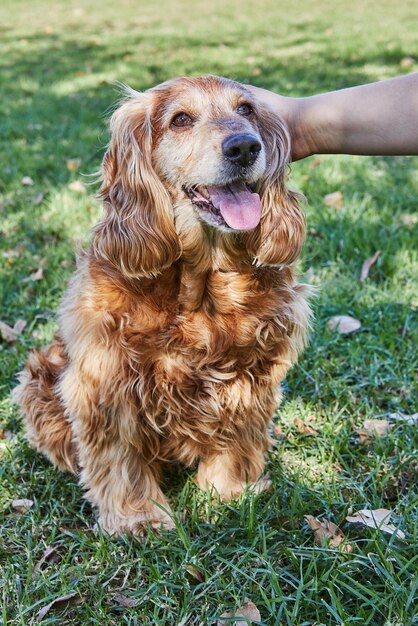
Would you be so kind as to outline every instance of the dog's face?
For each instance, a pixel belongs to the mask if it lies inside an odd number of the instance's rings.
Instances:
[[[127,98],[112,116],[111,125],[112,136],[103,163],[103,182],[101,194],[105,202],[105,216],[96,228],[93,246],[96,255],[104,258],[128,277],[154,276],[183,256],[194,264],[204,248],[215,243],[225,251],[237,246],[246,249],[250,262],[273,265],[292,262],[299,253],[304,234],[304,221],[295,196],[285,188],[284,175],[290,152],[289,138],[285,125],[278,115],[255,98],[245,86],[227,79],[213,76],[173,79],[142,93],[128,91]]]
[[[213,77],[204,77],[197,79],[186,79],[173,81],[154,90],[153,108],[156,131],[156,140],[154,160],[156,169],[178,199],[186,192],[199,219],[214,227],[227,232],[251,230],[257,226],[261,217],[261,201],[256,189],[266,170],[266,148],[259,129],[257,104],[249,91],[237,83]]]

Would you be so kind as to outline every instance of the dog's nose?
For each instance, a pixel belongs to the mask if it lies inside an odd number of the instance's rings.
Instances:
[[[253,164],[257,158],[261,150],[261,143],[254,135],[247,133],[236,133],[226,138],[222,144],[222,151],[224,156],[230,161],[240,166],[248,166]]]

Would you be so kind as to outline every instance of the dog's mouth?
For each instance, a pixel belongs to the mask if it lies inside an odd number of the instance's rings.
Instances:
[[[205,220],[219,227],[228,227],[233,230],[241,231],[252,230],[259,224],[261,217],[261,202],[259,194],[255,192],[255,184],[249,184],[242,180],[233,182],[228,185],[222,186],[209,185],[183,188],[194,205],[210,219]]]

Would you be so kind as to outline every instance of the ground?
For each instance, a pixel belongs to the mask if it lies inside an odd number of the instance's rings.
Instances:
[[[268,462],[274,490],[255,497],[249,494],[231,505],[216,504],[196,490],[192,473],[175,472],[166,485],[176,514],[176,531],[114,540],[93,532],[94,516],[74,478],[60,474],[28,447],[9,394],[30,347],[45,344],[54,333],[56,309],[73,268],[76,243],[88,241],[88,229],[100,213],[93,173],[98,168],[107,139],[106,117],[118,98],[117,80],[141,90],[177,74],[217,73],[299,97],[418,70],[417,7],[415,3],[369,0],[274,2],[128,1],[3,0],[0,9],[1,52],[0,153],[0,233],[1,321],[12,327],[19,318],[27,323],[15,342],[0,339],[0,516],[0,587],[3,624],[191,625],[216,623],[224,611],[236,609],[248,598],[258,607],[262,624],[296,626],[319,624],[407,626],[417,623],[417,427],[392,416],[416,414],[418,237],[417,233],[418,161],[414,158],[320,157],[293,164],[290,184],[305,194],[309,233],[300,266],[301,277],[318,286],[310,345],[286,381],[284,401],[275,419],[283,431]],[[351,510],[390,508],[394,525],[405,533],[405,539],[344,521]],[[340,524],[352,552],[315,544],[305,514]],[[344,336],[326,327],[333,315],[350,315],[362,322],[360,332]],[[358,435],[367,419],[389,420],[391,430],[383,437]],[[359,280],[362,263],[380,249],[381,254],[365,282]],[[65,594],[75,594],[69,603],[57,604],[41,617],[37,613]],[[31,499],[34,504],[22,513],[11,505],[15,498]],[[324,195],[342,192],[341,206],[327,206]],[[48,547],[56,551],[35,568]]]

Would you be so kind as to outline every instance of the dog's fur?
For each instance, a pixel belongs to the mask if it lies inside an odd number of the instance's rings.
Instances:
[[[304,216],[295,194],[285,187],[285,171],[289,156],[289,139],[284,123],[242,85],[226,79],[210,76],[175,79],[141,94],[131,90],[112,118],[110,143],[103,162],[104,216],[94,229],[91,246],[81,257],[60,309],[58,333],[49,348],[31,354],[14,395],[22,409],[29,441],[61,470],[78,473],[89,501],[98,508],[100,525],[109,533],[140,532],[145,524],[171,526],[171,518],[155,502],[170,510],[159,484],[165,463],[177,461],[189,467],[198,463],[197,480],[201,488],[213,487],[225,499],[239,495],[247,484],[259,486],[270,441],[267,427],[280,398],[280,384],[303,345],[309,318],[306,287],[296,283],[293,265],[301,250],[305,232]],[[196,186],[229,184],[233,177],[220,150],[224,138],[236,132],[249,132],[259,138],[263,147],[254,164],[239,175],[257,186],[262,206],[261,222],[254,230],[235,232],[223,225],[210,225],[210,217],[191,202],[187,190]],[[173,115],[185,111],[194,119],[193,127],[179,128],[172,125]],[[243,103],[251,105],[253,115],[240,115],[236,109]]]

